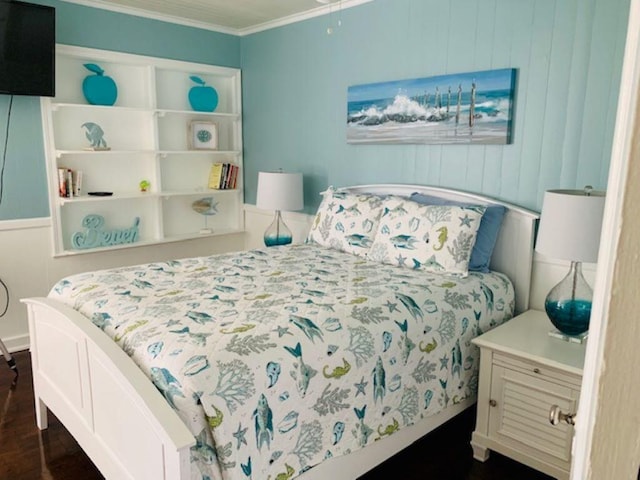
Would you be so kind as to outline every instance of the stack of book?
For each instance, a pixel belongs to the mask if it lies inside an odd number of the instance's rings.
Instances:
[[[77,171],[64,167],[58,167],[58,178],[59,196],[61,197],[70,198],[80,196],[81,192],[82,178],[82,171]]]
[[[236,187],[239,167],[231,163],[214,163],[212,166],[209,177],[208,188],[213,189],[235,189]]]

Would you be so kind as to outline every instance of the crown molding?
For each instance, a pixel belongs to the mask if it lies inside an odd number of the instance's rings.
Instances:
[[[327,4],[308,11],[280,18],[272,21],[259,24],[255,26],[237,30],[237,35],[244,36],[279,27],[316,17],[333,13],[350,8],[371,2],[374,0],[347,0],[335,1],[333,3]]]
[[[104,10],[156,20],[185,26],[239,36],[244,36],[283,26],[312,18],[337,12],[373,1],[374,0],[335,0],[331,3],[323,5],[308,11],[284,17],[250,27],[239,29],[222,26],[149,11],[133,7],[127,7],[111,3],[106,0],[61,0],[67,3],[71,3]]]

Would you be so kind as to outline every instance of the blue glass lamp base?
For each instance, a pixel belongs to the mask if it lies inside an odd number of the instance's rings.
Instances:
[[[552,323],[558,330],[564,334],[572,336],[580,335],[588,330],[590,318],[592,302],[584,300],[567,300],[555,302],[547,300],[545,303],[545,310]]]
[[[291,244],[292,242],[292,238],[291,236],[287,236],[283,237],[284,236],[276,237],[269,237],[265,236],[264,238],[264,242],[267,247],[285,245]]]
[[[280,211],[276,211],[275,217],[272,223],[265,232],[264,237],[264,242],[267,247],[276,246],[287,245],[292,243],[292,234],[288,227],[283,222]]]

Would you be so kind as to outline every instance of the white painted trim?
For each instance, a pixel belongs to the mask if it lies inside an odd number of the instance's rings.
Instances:
[[[66,2],[104,10],[156,20],[195,28],[233,35],[238,35],[238,29],[231,28],[199,21],[182,18],[141,9],[114,4],[106,0],[61,0]]]
[[[343,0],[336,6],[337,2],[300,13],[288,16],[272,21],[261,24],[255,26],[237,30],[237,34],[241,36],[248,35],[275,28],[298,22],[312,18],[333,13],[337,13],[345,9],[361,5],[374,0]]]
[[[156,57],[155,56],[135,54],[111,50],[97,49],[66,44],[56,43],[56,55],[84,58],[91,58],[97,61],[99,60],[112,62],[116,61],[121,64],[144,66],[152,65],[155,69],[165,69],[180,70],[190,72],[199,67],[206,68],[207,72],[217,75],[226,75],[231,76],[240,74],[239,68],[221,66],[202,63]],[[163,110],[156,107],[147,110]],[[42,99],[46,99],[50,97],[42,97]]]
[[[609,303],[611,295],[617,249],[622,223],[621,219],[628,168],[634,132],[634,122],[638,100],[638,90],[640,86],[640,0],[631,0],[626,41],[610,167],[599,255],[599,260],[594,290],[592,318],[601,320],[591,323],[585,359],[584,374],[576,423],[571,476],[571,480],[582,480],[589,479],[591,474],[591,451],[599,394],[600,378],[604,365],[604,351],[607,327],[609,320]]]
[[[29,338],[29,333],[20,335],[6,338],[3,338],[2,340],[9,352],[14,353],[19,351],[28,350],[30,345]]]
[[[333,13],[373,1],[374,0],[345,0],[321,6],[304,12],[291,15],[250,27],[239,29],[193,20],[131,7],[114,4],[106,0],[61,0],[66,2],[115,12],[130,15],[207,30],[231,35],[244,36],[279,27],[316,17]]]
[[[0,231],[24,230],[25,229],[51,227],[51,217],[42,217],[40,218],[32,218],[24,219],[8,220],[0,221]]]

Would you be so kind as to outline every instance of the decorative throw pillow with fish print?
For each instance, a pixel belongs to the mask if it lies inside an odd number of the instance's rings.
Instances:
[[[319,207],[310,230],[307,241],[316,243],[329,248],[361,256],[365,256],[373,243],[382,211],[382,205],[383,199],[379,196],[367,194],[355,194],[336,190],[333,186],[323,193],[324,198]]]
[[[460,206],[422,205],[401,197],[389,197],[384,200],[377,234],[367,257],[375,261],[416,269],[423,269],[431,272],[455,274],[467,277],[469,261],[476,237],[477,232],[485,207],[479,206],[464,207]]]

